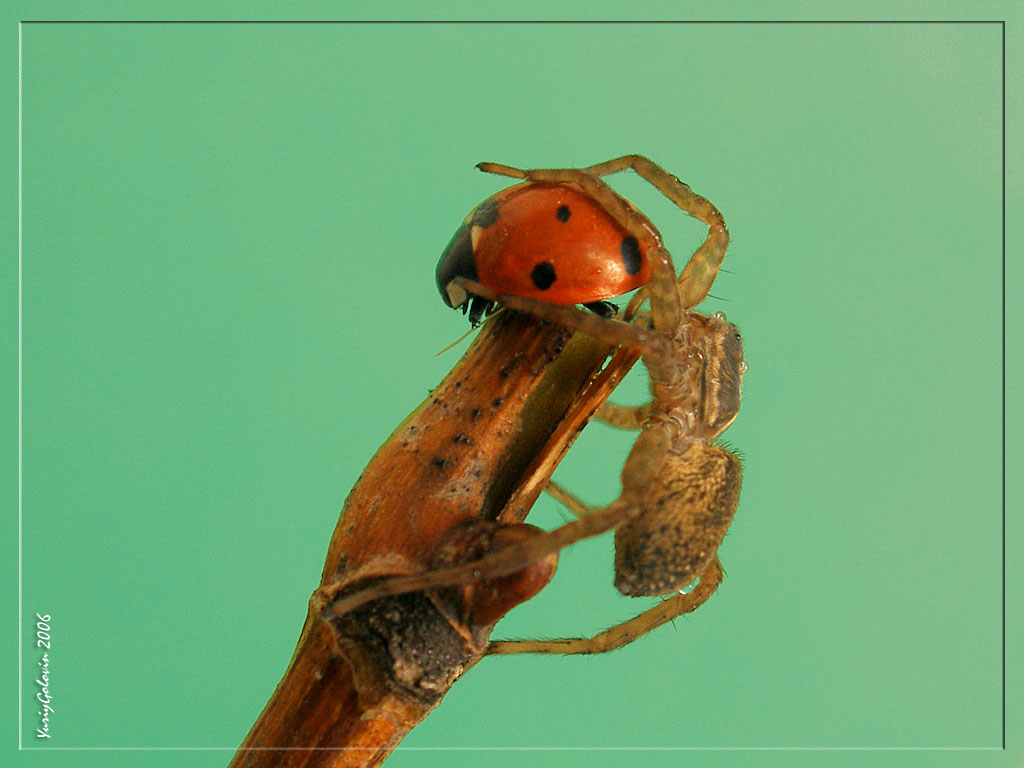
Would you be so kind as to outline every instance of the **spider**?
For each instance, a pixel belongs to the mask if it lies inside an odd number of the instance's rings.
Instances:
[[[577,515],[575,520],[474,561],[413,576],[388,578],[363,588],[333,595],[328,612],[337,616],[380,597],[504,576],[575,542],[615,529],[615,586],[628,596],[676,594],[635,618],[590,638],[544,641],[500,641],[489,644],[486,653],[597,653],[619,647],[678,615],[694,610],[715,591],[723,575],[716,553],[737,508],[741,481],[740,460],[715,442],[739,414],[742,377],[746,370],[740,334],[720,313],[708,316],[690,310],[708,295],[729,241],[720,211],[685,184],[643,156],[629,155],[583,169],[524,170],[485,162],[480,170],[527,181],[575,185],[583,190],[644,247],[651,266],[650,282],[632,299],[621,320],[518,296],[496,294],[476,281],[455,276],[456,283],[468,293],[609,342],[638,349],[650,375],[651,403],[636,407],[603,405],[596,417],[614,426],[640,430],[622,471],[620,496],[603,507],[590,507],[553,482],[547,490]],[[670,255],[648,220],[606,185],[600,177],[632,168],[686,213],[709,225],[709,234],[678,278]],[[637,314],[644,299],[650,298],[650,314]],[[682,591],[699,578],[693,591]]]

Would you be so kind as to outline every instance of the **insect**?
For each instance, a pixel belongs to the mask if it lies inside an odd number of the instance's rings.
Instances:
[[[338,615],[376,598],[504,575],[579,540],[616,529],[615,584],[626,595],[659,595],[680,591],[699,577],[700,583],[692,592],[679,594],[630,621],[592,638],[491,643],[489,653],[535,652],[592,653],[618,647],[678,614],[694,609],[713,593],[723,575],[716,553],[738,505],[742,471],[737,457],[714,442],[738,415],[743,375],[746,371],[740,334],[721,314],[706,316],[691,310],[707,295],[725,253],[729,238],[721,213],[707,200],[645,157],[630,155],[584,169],[522,170],[497,164],[481,164],[480,169],[542,185],[576,185],[639,245],[650,267],[650,282],[628,305],[623,321],[518,295],[500,294],[481,282],[458,275],[451,280],[468,294],[563,325],[608,342],[638,349],[650,375],[652,402],[640,407],[604,406],[597,415],[615,426],[641,430],[623,467],[621,495],[604,507],[590,507],[555,484],[549,489],[578,516],[560,527],[470,563],[413,576],[386,579],[364,589],[336,597],[330,611]],[[650,222],[613,191],[599,177],[631,168],[687,213],[710,226],[708,236],[677,279],[672,259]],[[645,297],[650,299],[650,314],[636,314]]]
[[[506,189],[482,201],[466,218],[442,254],[436,270],[437,285],[447,305],[469,311],[469,319],[475,326],[494,303],[465,288],[457,278],[477,281],[495,294],[509,294],[560,305],[582,304],[603,317],[612,315],[617,309],[605,300],[632,291],[647,283],[651,275],[646,246],[603,208],[588,192],[575,183],[524,183]],[[646,221],[642,214],[632,208],[633,215]]]

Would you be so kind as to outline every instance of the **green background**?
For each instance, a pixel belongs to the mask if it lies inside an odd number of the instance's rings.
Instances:
[[[17,38],[22,46],[22,509],[18,563],[17,440],[7,441],[9,659],[22,647],[21,739],[36,749],[34,612],[52,613],[53,752],[17,754],[17,765],[225,765],[288,663],[343,498],[376,448],[461,354],[431,355],[465,331],[464,319],[443,307],[432,281],[436,259],[468,209],[504,185],[472,169],[481,159],[532,167],[583,166],[633,151],[652,156],[723,210],[734,241],[705,311],[723,311],[743,329],[749,365],[742,412],[726,437],[746,459],[742,504],[721,553],[729,578],[701,611],[606,657],[489,658],[465,676],[387,765],[849,764],[1020,765],[1021,693],[1019,484],[1009,495],[1008,752],[983,750],[1001,746],[1001,27],[997,25],[21,25],[17,18],[276,18],[273,9],[187,6],[171,15],[154,7],[58,5],[20,7],[4,16],[5,179],[17,174]],[[495,637],[590,634],[644,608],[613,590],[609,539],[579,544],[564,554],[555,583],[500,624]],[[613,499],[630,436],[591,425],[555,476],[593,503]],[[9,182],[3,216],[10,247],[3,313],[8,435],[17,435],[17,195]],[[704,232],[631,176],[614,185],[654,219],[681,264]],[[1009,125],[1019,139],[1020,24],[1009,31]],[[469,4],[445,12],[452,18],[580,18],[578,9],[487,13]],[[1010,229],[1010,338],[1019,330],[1019,234]],[[895,18],[959,18],[954,6],[912,4]],[[618,402],[640,402],[646,385],[639,371],[616,393]],[[542,499],[530,520],[551,527],[563,519],[555,503]],[[802,4],[774,18],[851,18]],[[637,18],[682,18],[678,6],[651,4]],[[310,5],[299,18],[339,18],[337,9]],[[1010,474],[1020,467],[1020,440],[1011,431]],[[476,751],[472,748],[569,748],[560,752]],[[612,4],[591,6],[590,17],[621,17]],[[1010,210],[1020,212],[1018,179],[1010,175]],[[4,697],[5,722],[17,722],[14,695]],[[440,17],[412,6],[393,18]],[[613,748],[687,748],[628,755]],[[977,18],[1006,18],[994,3]],[[1019,142],[1007,162],[1020,168]]]

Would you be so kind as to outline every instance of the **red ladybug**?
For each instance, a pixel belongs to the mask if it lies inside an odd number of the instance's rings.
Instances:
[[[649,282],[650,269],[645,246],[618,224],[588,193],[574,183],[526,182],[506,189],[485,200],[468,215],[444,251],[436,269],[438,287],[445,302],[452,307],[470,311],[470,321],[476,325],[492,303],[471,295],[453,279],[460,277],[476,281],[497,293],[541,300],[558,305],[582,304],[606,317],[616,310],[604,300],[633,290]]]

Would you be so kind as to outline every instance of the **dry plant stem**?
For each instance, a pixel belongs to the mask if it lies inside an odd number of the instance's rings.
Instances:
[[[460,588],[388,597],[340,616],[326,612],[330,594],[375,578],[422,574],[436,568],[435,552],[449,533],[481,520],[514,525],[522,520],[548,481],[552,471],[589,418],[637,358],[637,353],[618,350],[602,369],[611,349],[598,341],[506,311],[488,323],[458,365],[377,452],[350,493],[329,547],[320,585],[310,602],[309,612],[289,668],[230,765],[251,767],[376,766],[439,702],[450,686],[484,652],[493,623],[481,626],[459,619],[464,614],[493,618],[497,606],[502,612],[525,599],[512,576],[508,593],[478,610],[459,612]]]

